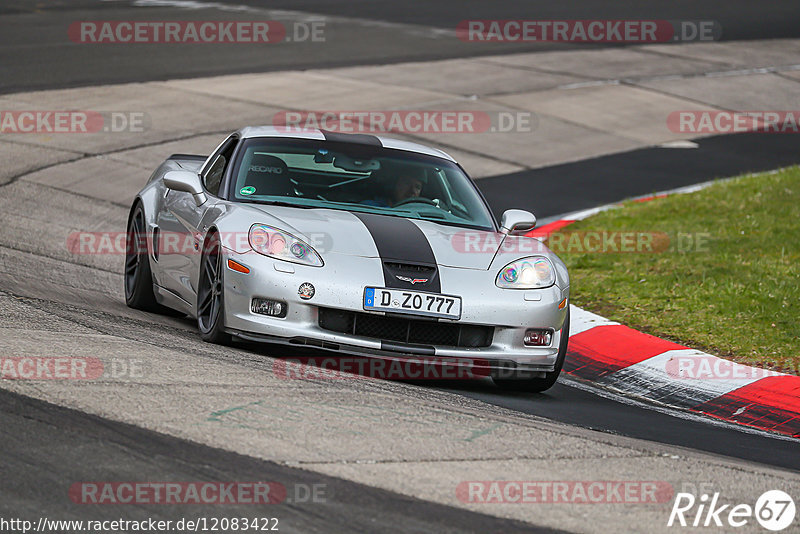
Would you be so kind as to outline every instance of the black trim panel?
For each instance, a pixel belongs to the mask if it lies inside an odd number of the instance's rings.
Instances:
[[[168,159],[176,159],[191,160],[200,161],[204,162],[209,156],[198,155],[184,154],[171,154]]]
[[[385,341],[381,341],[381,350],[395,352],[410,354],[434,356],[435,354],[435,348],[431,346],[416,345]]]
[[[364,144],[381,147],[383,146],[379,138],[373,135],[365,134],[349,134],[320,130],[320,131],[324,136],[327,141],[341,143],[353,143]]]

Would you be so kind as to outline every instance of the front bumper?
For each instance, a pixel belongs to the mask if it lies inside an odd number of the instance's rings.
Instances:
[[[439,322],[494,326],[494,333],[490,346],[475,348],[383,342],[379,339],[346,334],[323,329],[319,324],[319,308],[325,308],[357,312],[383,314],[363,311],[364,286],[384,287],[382,264],[380,258],[368,258],[327,253],[325,266],[320,268],[288,263],[251,252],[242,254],[226,249],[225,256],[250,268],[249,275],[225,269],[225,324],[228,331],[242,339],[308,346],[348,354],[396,359],[421,356],[470,361],[478,360],[491,369],[516,370],[522,373],[538,373],[554,371],[566,309],[557,307],[568,295],[569,288],[552,287],[532,290],[511,290],[496,288],[494,281],[497,272],[438,267],[442,293],[462,297],[462,315],[459,321],[439,319]],[[251,312],[251,301],[255,297],[279,300],[289,305],[286,318],[276,318]],[[528,347],[523,344],[524,332],[530,328],[549,328],[555,331],[549,347]],[[301,299],[297,291],[303,283],[311,283],[315,289],[314,296],[307,300]]]

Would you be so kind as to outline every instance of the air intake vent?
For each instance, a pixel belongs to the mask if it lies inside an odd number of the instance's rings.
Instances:
[[[440,322],[428,320],[403,318],[323,308],[319,308],[319,326],[325,330],[388,341],[449,347],[472,348],[487,347],[491,345],[494,329],[490,326]]]
[[[388,269],[412,273],[427,274],[435,272],[435,267],[431,266],[404,263],[390,262],[383,262]]]

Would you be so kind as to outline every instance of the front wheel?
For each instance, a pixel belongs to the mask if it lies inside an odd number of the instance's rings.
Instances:
[[[225,345],[231,343],[231,337],[224,329],[224,308],[223,257],[221,245],[218,234],[212,233],[206,241],[201,261],[199,282],[197,296],[197,321],[201,339],[207,342]]]
[[[561,330],[559,349],[554,371],[545,373],[545,377],[541,378],[511,379],[492,378],[498,387],[511,391],[542,392],[550,388],[555,384],[564,364],[567,350],[569,334],[570,315],[568,307],[564,323]]]

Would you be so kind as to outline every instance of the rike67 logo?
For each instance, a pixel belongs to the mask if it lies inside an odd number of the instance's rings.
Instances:
[[[732,505],[719,503],[720,493],[716,492],[711,497],[704,493],[698,500],[692,493],[677,493],[667,524],[670,528],[675,525],[683,527],[728,527],[739,528],[745,526],[754,518],[763,528],[772,531],[782,531],[793,524],[796,513],[796,506],[791,496],[780,490],[770,490],[762,494],[756,501],[755,505],[743,504]]]

